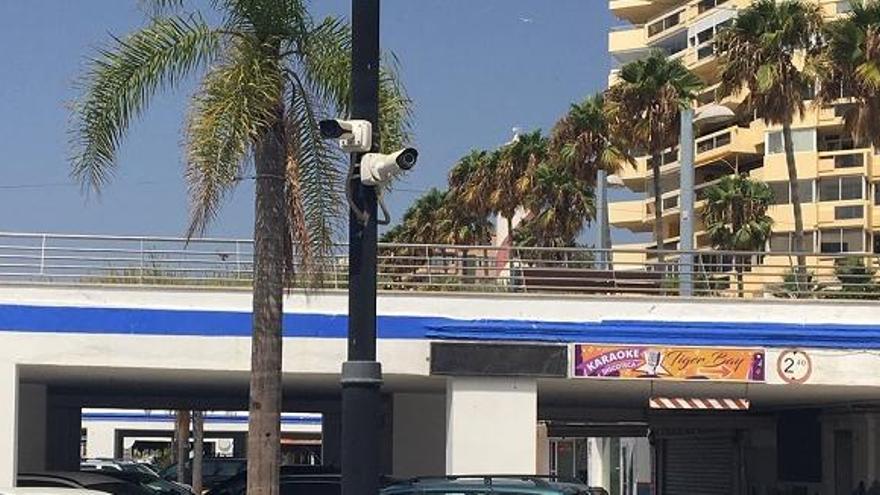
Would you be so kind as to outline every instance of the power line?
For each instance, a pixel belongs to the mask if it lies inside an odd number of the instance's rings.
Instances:
[[[69,181],[67,182],[28,183],[20,184],[0,184],[0,190],[14,190],[37,189],[42,189],[58,187],[81,187],[81,184]],[[167,184],[171,181],[160,181],[149,180],[130,183],[132,185],[150,185]]]

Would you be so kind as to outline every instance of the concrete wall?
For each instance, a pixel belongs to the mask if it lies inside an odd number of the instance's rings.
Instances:
[[[18,452],[19,472],[31,472],[44,471],[46,467],[47,429],[47,386],[38,384],[21,384],[19,388],[19,414],[18,437]]]
[[[430,475],[440,475],[445,473],[446,438],[446,397],[442,394],[426,394],[400,393],[393,396],[393,476],[403,478]]]
[[[447,394],[447,422],[446,469],[448,474],[501,473],[530,473],[536,468],[537,386],[536,380],[523,378],[456,378],[448,379]]]

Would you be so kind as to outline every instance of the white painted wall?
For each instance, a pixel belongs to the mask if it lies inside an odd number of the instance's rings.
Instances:
[[[446,469],[448,474],[500,473],[520,474],[534,472],[536,465],[537,385],[535,379],[515,378],[484,378],[457,377],[447,379],[447,422]]]
[[[446,438],[446,397],[442,394],[426,394],[400,393],[393,396],[393,476],[401,478],[420,476],[441,475],[445,473]]]
[[[17,459],[18,399],[18,379],[17,366],[8,361],[0,360],[0,487],[11,487],[15,485],[18,463]]]
[[[46,471],[47,423],[47,386],[38,384],[21,384],[19,388],[19,408],[20,416],[18,432],[18,454],[19,470],[23,472],[31,472]]]
[[[97,420],[90,420],[84,417],[82,422],[83,428],[87,430],[86,457],[115,457],[115,439],[117,430],[123,430],[136,431],[140,430],[161,431],[167,432],[169,440],[173,435],[174,427],[173,421],[128,421],[103,419]],[[205,432],[247,432],[247,424],[240,422],[227,422],[208,420],[205,424]],[[321,433],[321,424],[300,424],[282,423],[282,432]]]
[[[615,319],[681,321],[760,322],[818,324],[824,323],[876,324],[876,303],[853,301],[742,299],[737,300],[705,299],[684,300],[643,296],[587,296],[556,294],[487,294],[382,292],[378,297],[378,313],[386,315],[415,315],[470,319],[509,319],[563,321],[573,322],[611,320]],[[251,308],[250,292],[232,289],[220,290],[170,288],[154,289],[127,287],[88,288],[78,287],[18,287],[0,286],[0,303],[64,306],[220,310],[249,312]],[[285,307],[288,312],[343,314],[347,313],[347,295],[341,292],[329,291],[306,296],[298,293],[285,296]]]

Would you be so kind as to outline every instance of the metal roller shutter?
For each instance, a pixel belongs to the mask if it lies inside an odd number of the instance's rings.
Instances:
[[[663,480],[663,495],[733,495],[734,487],[736,471],[736,463],[734,435],[730,434],[668,437],[664,439]]]

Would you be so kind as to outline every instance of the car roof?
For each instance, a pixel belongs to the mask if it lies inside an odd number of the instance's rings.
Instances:
[[[462,476],[444,476],[416,478],[396,483],[383,490],[383,494],[430,493],[435,491],[443,493],[447,490],[458,490],[477,489],[490,487],[493,492],[503,493],[508,492],[538,494],[568,494],[589,493],[589,487],[574,480],[561,479],[551,476],[519,475],[466,475]]]
[[[17,487],[15,488],[4,488],[0,489],[0,495],[107,495],[106,493],[87,489],[62,488],[50,487]]]
[[[23,473],[18,475],[18,479],[27,478],[49,478],[62,479],[75,482],[84,485],[89,485],[103,483],[116,483],[125,482],[118,478],[90,471],[60,471],[56,472],[45,472]]]

